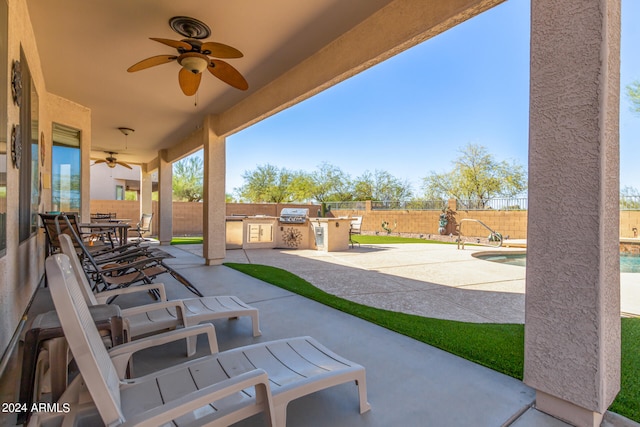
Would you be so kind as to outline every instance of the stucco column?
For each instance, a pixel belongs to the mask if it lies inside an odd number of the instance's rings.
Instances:
[[[217,135],[212,128],[213,118],[209,116],[205,119],[203,128],[204,162],[204,173],[203,190],[204,194],[203,207],[203,256],[207,265],[218,265],[222,263],[226,255],[226,202],[225,185],[226,163],[226,139]]]
[[[526,283],[525,346],[525,382],[537,390],[536,406],[540,410],[579,426],[597,426],[619,390],[620,370],[619,179],[619,153],[618,136],[619,88],[620,0],[537,0],[532,2],[528,236]]]
[[[145,214],[152,213],[152,173],[148,171],[144,164],[141,169],[140,201],[140,215]],[[151,233],[153,234],[154,230],[152,228]]]
[[[158,156],[158,222],[158,238],[161,245],[169,245],[172,238],[172,209],[173,205],[172,198],[172,163],[167,161],[167,150],[160,150]]]

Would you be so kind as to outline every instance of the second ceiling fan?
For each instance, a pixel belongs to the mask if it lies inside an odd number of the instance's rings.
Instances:
[[[225,44],[214,42],[202,42],[201,40],[210,36],[210,30],[207,25],[196,19],[182,16],[170,18],[169,23],[172,29],[187,39],[175,40],[160,38],[150,38],[153,40],[176,49],[177,54],[152,56],[137,63],[128,68],[127,72],[134,72],[170,62],[177,61],[181,66],[178,77],[180,88],[186,96],[196,95],[202,77],[202,73],[205,69],[219,79],[233,87],[242,90],[248,90],[248,83],[238,70],[226,62],[216,58],[240,58],[244,55],[238,50]]]
[[[96,160],[93,164],[105,163],[109,168],[114,168],[118,165],[122,166],[129,169],[133,168],[128,164],[124,162],[116,160],[118,159],[113,156],[119,153],[117,153],[108,151],[104,151],[110,156],[108,156],[104,159],[100,159]]]

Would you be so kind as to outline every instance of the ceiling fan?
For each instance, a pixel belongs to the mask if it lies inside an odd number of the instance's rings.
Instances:
[[[106,151],[104,152],[110,154],[104,159],[99,159],[94,162],[94,164],[105,163],[110,168],[114,168],[118,165],[122,166],[129,169],[133,168],[128,164],[124,162],[118,160],[113,156],[119,153],[112,152]]]
[[[226,62],[216,58],[240,58],[244,55],[238,50],[225,44],[214,42],[202,42],[201,40],[210,36],[211,32],[208,26],[202,22],[194,18],[179,16],[170,19],[169,23],[172,29],[186,38],[182,40],[175,40],[160,38],[149,38],[153,40],[176,49],[177,53],[153,56],[136,63],[127,69],[128,72],[134,72],[170,62],[177,61],[182,67],[178,73],[179,85],[185,95],[190,96],[196,94],[200,84],[202,72],[206,69],[216,77],[231,86],[240,90],[248,90],[248,83],[238,70]]]

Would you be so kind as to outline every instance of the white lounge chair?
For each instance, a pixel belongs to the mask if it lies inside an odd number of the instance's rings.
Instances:
[[[94,294],[83,270],[74,248],[71,238],[64,234],[59,236],[60,245],[63,253],[68,256],[76,279],[81,286],[81,290],[88,305],[104,304],[110,299],[117,295],[156,290],[160,298],[159,302],[147,304],[122,310],[126,330],[129,338],[131,339],[184,326],[194,325],[216,319],[233,319],[243,316],[251,316],[253,328],[253,336],[260,336],[258,309],[247,305],[235,296],[214,296],[167,301],[165,289],[163,283],[158,283],[115,289]],[[187,340],[188,345],[187,355],[195,354],[196,340],[192,338]]]
[[[59,404],[69,403],[72,411],[88,412],[80,402],[93,402],[103,423],[110,426],[135,425],[156,426],[172,421],[179,425],[227,425],[264,410],[267,421],[281,427],[286,427],[286,409],[290,401],[322,389],[354,380],[359,387],[360,413],[370,410],[366,397],[365,371],[363,367],[340,357],[307,336],[256,344],[218,353],[213,325],[200,325],[173,331],[118,346],[107,352],[93,323],[86,303],[65,254],[57,254],[47,259],[46,267],[54,303],[59,314],[61,324],[81,374],[72,384],[61,398]],[[124,379],[126,368],[133,353],[150,346],[166,343],[176,338],[181,339],[193,332],[208,334],[211,355],[188,361],[138,378]],[[65,414],[34,413],[30,426],[48,425],[53,418],[60,422]],[[74,420],[64,419],[72,426]],[[67,418],[78,414],[68,413]],[[87,389],[91,399],[87,399]]]

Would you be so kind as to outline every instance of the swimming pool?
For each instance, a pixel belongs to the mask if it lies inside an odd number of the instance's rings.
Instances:
[[[509,253],[504,253],[498,254],[493,252],[491,253],[479,253],[472,255],[475,257],[483,260],[517,266],[526,267],[526,253],[519,252]],[[623,273],[640,273],[640,255],[621,253],[620,256],[620,271]]]

